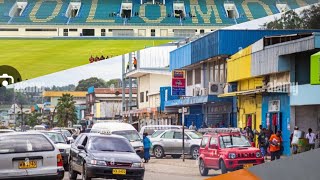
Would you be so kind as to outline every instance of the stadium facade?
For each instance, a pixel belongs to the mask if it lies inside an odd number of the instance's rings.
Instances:
[[[317,0],[289,0],[285,1],[271,0],[235,0],[231,1],[221,0],[156,0],[151,1],[139,0],[128,0],[124,1],[116,0],[47,0],[40,1],[32,0],[0,0],[0,36],[44,36],[48,37],[65,36],[84,36],[109,37],[114,36],[163,37],[188,37],[213,31],[220,28],[245,22],[286,11],[290,9],[294,9],[319,2]]]

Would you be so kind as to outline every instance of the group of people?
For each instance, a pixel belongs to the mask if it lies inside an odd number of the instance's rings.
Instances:
[[[90,63],[97,62],[102,60],[109,59],[109,56],[105,57],[102,55],[100,57],[98,56],[94,57],[91,55],[89,59],[89,61]]]
[[[136,68],[137,70],[137,61],[136,57],[134,57],[133,62],[132,62],[135,70]],[[130,68],[130,63],[128,60],[126,70],[128,72]]]
[[[306,150],[309,150],[317,148],[315,146],[316,139],[320,138],[314,133],[313,132],[312,128],[310,128],[309,127],[308,132],[305,136],[305,139],[307,139],[308,143]],[[292,148],[292,154],[297,154],[298,152],[298,145],[291,142],[293,142],[293,137],[294,133],[292,133],[290,137],[290,145]],[[297,126],[293,129],[295,130],[299,130],[299,127]]]

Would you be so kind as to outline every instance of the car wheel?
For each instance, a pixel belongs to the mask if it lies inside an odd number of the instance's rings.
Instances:
[[[177,159],[181,158],[181,155],[172,155],[172,158]]]
[[[199,147],[196,146],[191,149],[191,154],[193,159],[197,159],[199,156]]]
[[[160,146],[156,146],[154,149],[154,153],[155,157],[159,159],[159,158],[163,158],[164,156],[164,151],[162,147]]]
[[[208,171],[209,169],[205,167],[205,166],[204,162],[201,158],[199,164],[199,169],[201,176],[207,176],[208,175]]]
[[[220,162],[220,166],[222,174],[226,174],[228,172],[224,162],[222,159]]]
[[[88,177],[87,172],[87,166],[85,163],[83,166],[82,179],[85,180],[92,180],[90,179],[92,178]]]
[[[77,176],[77,174],[73,169],[71,165],[71,163],[69,163],[69,179],[72,180],[76,180]]]

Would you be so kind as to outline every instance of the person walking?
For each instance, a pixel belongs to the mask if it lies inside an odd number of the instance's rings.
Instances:
[[[294,144],[292,143],[293,139],[294,132],[293,132],[290,137],[290,144],[292,148],[292,154],[297,154],[298,152],[298,146],[295,142]],[[296,126],[295,125],[294,130],[299,130],[298,126]]]
[[[268,143],[268,139],[266,135],[266,128],[262,128],[260,131],[258,138],[258,144],[263,157],[266,159],[267,157],[267,151]]]
[[[306,139],[308,139],[308,144],[309,142],[308,146],[308,150],[315,149],[315,145],[316,135],[313,133],[311,128],[308,129],[308,134],[306,134]]]
[[[269,147],[271,155],[271,161],[274,161],[276,159],[280,159],[281,153],[282,140],[281,136],[281,132],[279,129],[276,134],[272,134],[269,140],[269,145],[270,143]]]
[[[144,133],[143,136],[144,153],[144,162],[147,163],[148,163],[148,162],[150,159],[150,149],[152,145],[151,141],[150,140],[147,136],[148,136],[148,133]]]

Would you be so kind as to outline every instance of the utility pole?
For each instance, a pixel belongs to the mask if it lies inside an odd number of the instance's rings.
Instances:
[[[183,162],[185,162],[185,132],[184,134],[185,130],[185,112],[186,114],[188,109],[184,107],[181,108],[183,109],[179,109],[179,113],[183,114],[182,115],[182,152]]]

